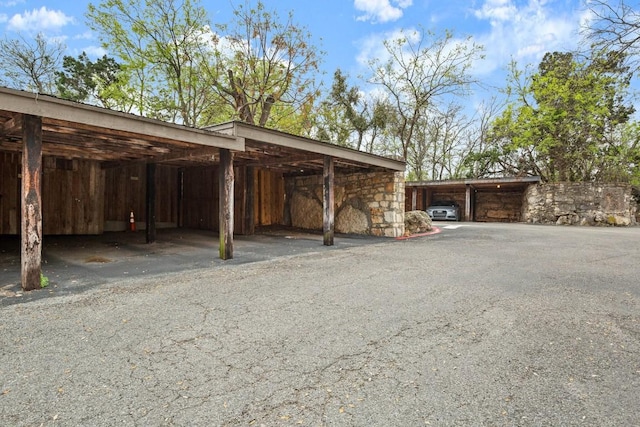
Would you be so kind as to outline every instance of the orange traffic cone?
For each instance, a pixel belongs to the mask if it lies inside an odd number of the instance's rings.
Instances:
[[[136,226],[135,222],[134,213],[135,212],[131,211],[130,216],[130,221],[129,219],[130,225],[130,231],[136,231]]]

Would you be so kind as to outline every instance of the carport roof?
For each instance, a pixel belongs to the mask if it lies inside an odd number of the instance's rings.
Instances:
[[[20,152],[22,148],[22,114],[42,117],[43,145],[43,154],[71,158],[85,158],[107,162],[148,161],[169,161],[192,157],[195,152],[202,155],[216,154],[219,148],[244,151],[244,141],[240,138],[219,134],[210,130],[196,129],[93,106],[72,102],[49,96],[4,88],[0,88],[0,150]]]
[[[379,170],[401,172],[405,171],[406,162],[359,151],[353,149],[290,134],[237,121],[212,126],[207,128],[223,134],[233,135],[245,139],[245,152],[235,154],[239,163],[283,170],[288,173],[305,175],[313,171],[322,171],[324,155],[334,157],[336,169],[344,171],[355,170]]]
[[[334,157],[336,171],[405,171],[405,162],[370,154],[331,144],[239,122],[230,122],[202,129],[173,124],[136,115],[69,101],[50,96],[0,87],[0,151],[22,152],[22,114],[42,117],[43,154],[68,158],[85,158],[103,162],[103,167],[112,167],[135,162],[147,162],[177,164],[216,164],[220,148],[234,151],[234,164],[239,165],[255,166],[278,170],[288,174],[314,174],[323,169],[324,156]]]
[[[496,178],[474,179],[443,180],[437,181],[408,181],[404,184],[406,188],[425,188],[445,190],[459,189],[463,189],[469,186],[476,189],[517,189],[526,187],[531,184],[535,184],[541,182],[540,176],[528,176],[526,177],[510,177]]]

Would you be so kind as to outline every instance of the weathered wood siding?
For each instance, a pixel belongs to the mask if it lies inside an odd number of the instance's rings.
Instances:
[[[0,153],[0,234],[19,234],[20,224],[20,181],[19,176],[21,168],[21,158],[20,154],[14,153]]]
[[[193,167],[184,169],[183,208],[183,227],[188,228],[219,230],[219,225],[218,221],[219,215],[218,196],[219,176],[217,167]],[[265,170],[256,169],[254,176],[254,218],[256,226],[274,225],[283,224],[284,210],[284,179],[282,174]],[[235,180],[234,187],[234,234],[243,234],[243,221],[245,205],[244,200],[244,192],[246,176],[246,169],[238,166],[234,171]]]
[[[266,170],[256,170],[255,178],[254,197],[255,203],[254,218],[256,226],[280,225],[284,224],[285,188],[285,180],[282,174]]]
[[[74,160],[52,157],[44,157],[43,162],[42,196],[43,204],[43,234],[102,234],[104,225],[104,174],[98,162],[74,159]]]
[[[184,174],[183,197],[183,227],[188,228],[218,230],[218,183],[219,181],[217,168],[211,167],[191,167],[185,169]]]
[[[164,227],[168,226],[175,227],[177,224],[178,210],[178,178],[179,168],[173,167],[158,164],[156,172],[155,171],[156,191],[155,203],[156,215],[156,222],[158,227]]]
[[[45,157],[42,195],[43,199],[43,225],[45,234],[99,234],[106,231],[128,230],[130,211],[134,211],[137,228],[144,229],[146,223],[145,212],[146,164],[141,164],[101,170],[99,162]],[[189,167],[184,169],[182,205],[183,226],[187,228],[218,230],[218,167]],[[281,173],[256,168],[254,175],[254,218],[256,226],[284,225],[285,181]],[[21,155],[16,153],[0,153],[0,234],[19,234],[20,218],[20,183]],[[179,203],[178,167],[158,165],[156,172],[156,221],[159,227],[177,226]],[[234,233],[243,234],[244,196],[246,169],[238,166],[235,170],[234,203]]]
[[[428,203],[428,197],[427,190],[422,188],[406,187],[405,194],[405,212],[413,210],[413,193],[416,192],[415,199],[416,205],[415,210],[426,210]]]
[[[98,162],[85,160],[75,160],[47,156],[43,157],[42,198],[43,234],[99,234],[103,232],[104,218],[104,174]],[[16,153],[0,153],[0,234],[19,234],[21,197],[20,196],[21,166],[21,155]]]
[[[130,166],[115,168],[105,170],[105,194],[104,217],[108,230],[126,230],[129,226],[129,219],[131,211],[133,211],[138,229],[144,229],[146,222],[146,164],[136,164]],[[176,226],[178,213],[178,168],[158,164],[155,175],[156,187],[155,205],[156,211],[156,222],[158,227],[167,227]]]

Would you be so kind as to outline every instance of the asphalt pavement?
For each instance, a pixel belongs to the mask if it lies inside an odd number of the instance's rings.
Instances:
[[[41,290],[38,298],[7,294],[0,305],[0,425],[13,426],[492,426],[639,426],[640,418],[640,227],[620,228],[559,227],[518,224],[441,224],[441,233],[407,240],[382,239],[355,241],[329,249],[297,250],[248,262],[191,264],[186,268],[117,277],[92,286],[68,286],[61,275],[55,291]],[[197,259],[197,249],[183,261]],[[167,264],[166,251],[156,252]],[[91,280],[92,274],[75,280]]]

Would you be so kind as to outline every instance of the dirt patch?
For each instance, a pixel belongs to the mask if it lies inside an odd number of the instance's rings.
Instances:
[[[15,288],[15,285],[8,285],[0,288],[0,296],[3,297],[12,297],[21,296],[21,294],[15,292],[12,288]]]

